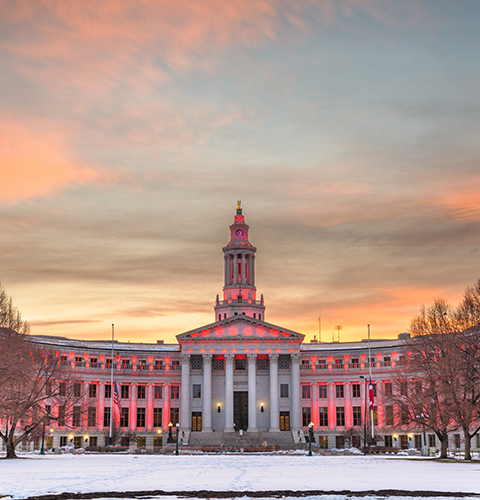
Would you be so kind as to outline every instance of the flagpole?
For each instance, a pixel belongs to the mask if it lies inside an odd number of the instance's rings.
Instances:
[[[114,351],[114,324],[112,324],[112,335],[111,356],[112,356],[111,363],[111,381],[110,398],[111,402],[110,411],[110,418],[109,439],[109,446],[113,445],[112,435],[113,413],[113,396],[114,392],[113,381],[113,373]]]
[[[370,332],[370,325],[368,324],[368,344],[369,366],[369,381],[373,391],[372,375],[371,358]],[[373,409],[372,400],[370,400],[370,405],[369,403],[370,408],[371,424],[371,428],[372,438],[371,445],[375,447],[374,432],[374,422]]]

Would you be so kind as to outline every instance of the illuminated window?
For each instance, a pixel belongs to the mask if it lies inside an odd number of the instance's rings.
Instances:
[[[170,399],[173,400],[178,400],[179,398],[179,386],[171,386],[170,391]]]
[[[137,388],[137,399],[146,399],[146,386],[142,385],[139,385]]]
[[[327,386],[325,385],[319,385],[319,398],[322,399],[327,399]]]
[[[386,406],[385,409],[385,421],[387,426],[393,426],[394,424],[394,417],[393,406]]]
[[[121,398],[124,399],[129,399],[129,386],[127,385],[122,385],[121,388]]]
[[[352,358],[351,360],[351,364],[352,368],[359,368],[359,358]]]
[[[308,385],[302,385],[302,398],[305,399],[310,399],[310,386]]]
[[[155,360],[154,370],[163,370],[163,360]]]
[[[110,384],[106,384],[105,387],[105,399],[110,399],[111,397],[111,386]]]
[[[146,437],[137,437],[137,447],[138,449],[145,448],[146,446]],[[143,427],[142,425],[141,427]]]
[[[391,366],[391,358],[386,356],[386,357],[383,358],[383,363],[385,367],[387,367]]]
[[[155,386],[154,389],[154,399],[162,399],[162,386]]]

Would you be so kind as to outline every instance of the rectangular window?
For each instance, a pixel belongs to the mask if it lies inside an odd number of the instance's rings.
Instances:
[[[97,396],[97,384],[89,384],[89,398],[96,398]]]
[[[130,363],[130,359],[123,359],[122,362],[122,368],[125,369],[130,369],[131,367]]]
[[[325,385],[319,385],[319,399],[327,399],[327,386]]]
[[[88,410],[88,427],[96,427],[96,408],[94,407],[89,407]]]
[[[154,389],[154,399],[162,399],[163,395],[162,394],[162,386],[155,386]]]
[[[390,435],[385,435],[384,437],[384,441],[385,447],[393,447],[393,443],[392,436]]]
[[[193,384],[193,390],[192,397],[197,399],[200,398],[201,398],[201,384]]]
[[[59,426],[65,426],[65,406],[59,406],[58,421]]]
[[[338,449],[344,449],[345,447],[345,436],[335,436],[335,447]]]
[[[423,389],[422,380],[421,382],[420,380],[415,382],[415,391],[416,395],[421,395],[423,391]]]
[[[405,381],[401,381],[400,384],[400,394],[403,396],[407,396],[407,382]]]
[[[202,355],[191,355],[190,359],[191,369],[194,370],[202,370],[203,368],[203,359]]]
[[[61,382],[59,385],[59,396],[64,397],[66,396],[66,384],[65,382]]]
[[[108,358],[105,361],[106,368],[111,368],[112,366],[112,359]]]
[[[394,424],[394,417],[393,406],[386,406],[385,409],[385,422],[387,426],[393,426]]]
[[[309,407],[306,407],[302,408],[302,423],[303,427],[308,427],[311,421],[311,408]]]
[[[322,370],[326,370],[327,368],[327,364],[325,359],[320,359],[319,361],[318,359],[317,366],[316,364],[317,369]]]
[[[429,434],[428,437],[429,447],[431,448],[435,448],[436,446],[436,438],[435,434]]]
[[[52,382],[50,381],[49,380],[46,384],[46,389],[45,387],[46,394],[47,396],[51,396],[52,392]]]
[[[235,370],[246,370],[247,366],[247,362],[246,358],[235,358]]]
[[[74,397],[76,398],[80,398],[81,394],[81,384],[79,383],[74,383]]]
[[[146,408],[142,407],[141,408],[137,408],[136,422],[136,426],[139,427],[145,427]]]
[[[154,370],[163,370],[163,360],[155,360]]]
[[[351,364],[352,368],[354,368],[358,369],[359,367],[359,358],[352,358],[351,360]]]
[[[175,427],[178,422],[179,424],[179,408],[171,408],[170,411],[170,421],[173,425]]]
[[[383,358],[383,363],[385,367],[390,367],[391,365],[391,358],[387,356]]]
[[[408,425],[410,422],[409,416],[409,412],[407,407],[402,407],[401,410],[401,424],[404,425]]]
[[[64,447],[67,446],[67,436],[61,436],[60,439],[60,447]]]
[[[91,438],[90,436],[90,446],[95,447],[99,446],[98,445],[98,438],[96,436],[92,436]]]
[[[145,448],[146,446],[146,437],[137,437],[137,447],[138,449]]]
[[[104,419],[103,424],[104,428],[109,428],[110,426],[110,414],[111,408],[109,407],[105,407],[104,410]]]
[[[362,416],[361,407],[359,406],[355,406],[352,408],[353,412],[353,425],[356,426],[361,426],[362,424]]]
[[[344,364],[342,359],[340,358],[336,359],[335,358],[334,367],[336,369],[343,369],[344,366],[342,365]]]
[[[328,408],[324,407],[320,407],[322,408],[319,408],[319,426],[326,427],[328,426]]]
[[[283,398],[288,398],[289,396],[289,385],[287,384],[280,384],[280,397]]]
[[[310,399],[310,386],[308,385],[302,385],[302,398],[305,399]]]
[[[286,370],[290,369],[290,355],[279,355],[278,362],[278,368],[281,370]]]
[[[153,421],[153,426],[161,428],[162,426],[162,408],[154,408],[153,417],[154,423]]]
[[[212,362],[212,369],[216,371],[223,371],[224,369],[224,358],[222,357],[214,356]]]
[[[418,434],[417,434],[414,436],[415,440],[415,448],[419,450],[423,449],[422,448],[422,436]]]
[[[338,399],[344,398],[344,386],[340,384],[339,384],[335,386],[336,392],[336,398],[340,398]]]
[[[72,421],[72,426],[74,427],[78,427],[80,426],[81,414],[81,407],[77,406],[74,406],[73,408]]]
[[[120,426],[123,427],[128,427],[129,425],[129,408],[127,407],[124,408],[123,407],[121,412],[120,419]]]
[[[129,399],[129,385],[122,385],[121,388],[121,399]]]
[[[138,363],[137,369],[140,370],[146,370],[147,368],[147,364],[146,360],[139,360]]]
[[[111,386],[110,384],[106,384],[105,387],[105,399],[110,399],[111,397]]]
[[[392,396],[393,392],[393,390],[392,383],[388,382],[384,384],[384,391],[386,396]]]
[[[51,406],[50,405],[46,405],[45,408],[45,425],[50,425],[51,410]]]
[[[345,426],[345,408],[343,407],[337,407],[336,410],[336,423],[337,427],[340,426]]]
[[[374,406],[373,409],[373,416],[374,426],[378,426],[378,410],[377,406]]]
[[[361,397],[361,393],[360,384],[352,384],[352,397],[355,398],[359,398]]]
[[[139,385],[137,388],[137,399],[146,399],[146,386],[142,385]]]
[[[96,358],[91,358],[90,365],[92,368],[96,368],[98,365],[98,359]]]
[[[178,400],[179,398],[179,386],[171,386],[170,391],[170,399],[173,400]]]

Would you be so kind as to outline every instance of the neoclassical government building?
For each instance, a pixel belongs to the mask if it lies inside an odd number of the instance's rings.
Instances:
[[[255,248],[249,241],[249,230],[239,203],[230,232],[230,240],[224,248],[224,292],[215,298],[214,322],[177,335],[177,344],[120,343],[103,341],[76,340],[59,337],[37,336],[32,340],[56,351],[62,362],[71,365],[73,372],[83,386],[85,412],[78,411],[65,419],[51,420],[47,430],[48,448],[73,444],[78,447],[107,445],[111,414],[111,370],[113,365],[115,383],[120,386],[122,443],[135,448],[158,448],[166,446],[170,427],[179,423],[181,446],[259,445],[263,443],[290,448],[305,440],[307,426],[313,422],[315,442],[325,448],[340,448],[361,444],[366,408],[365,382],[371,367],[375,395],[374,410],[374,428],[378,445],[421,449],[425,438],[429,447],[439,446],[434,434],[423,435],[422,429],[409,428],[387,398],[392,391],[396,367],[409,361],[403,343],[408,334],[400,334],[398,339],[372,340],[370,350],[368,341],[341,343],[304,342],[304,334],[267,322],[263,294],[258,298],[255,280]],[[60,410],[51,407],[52,416]]]

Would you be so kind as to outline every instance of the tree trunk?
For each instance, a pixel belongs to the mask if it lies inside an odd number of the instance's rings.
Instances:
[[[13,436],[8,436],[7,440],[6,441],[6,458],[9,459],[18,458],[16,455],[15,451],[15,447],[13,439]]]
[[[448,443],[448,434],[443,436],[443,439],[441,439],[441,452],[440,459],[447,459],[448,457],[447,451]]]
[[[465,449],[465,460],[469,460],[470,461],[472,459],[471,454],[471,438],[469,433],[469,429],[464,429]]]

